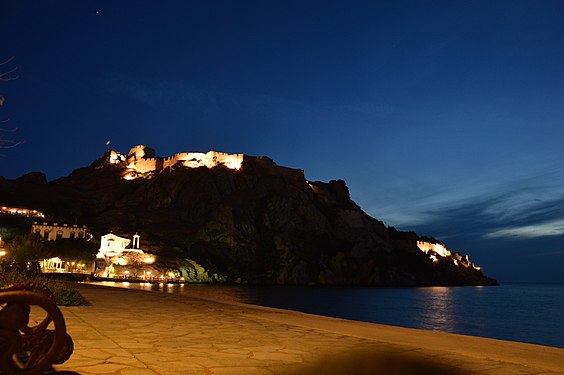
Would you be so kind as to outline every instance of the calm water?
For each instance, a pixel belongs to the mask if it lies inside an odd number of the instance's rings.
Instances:
[[[181,285],[124,283],[116,282],[113,286],[173,293],[187,296],[199,296],[287,309],[322,315],[383,324],[440,331],[531,343],[564,348],[564,285],[554,284],[505,284],[498,287],[437,287],[415,288],[339,288],[317,287],[257,287]]]

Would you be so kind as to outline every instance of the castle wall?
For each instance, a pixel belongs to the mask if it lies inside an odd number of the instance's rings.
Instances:
[[[433,251],[439,255],[445,257],[450,256],[451,252],[447,249],[444,246],[444,245],[421,241],[417,241],[417,245],[422,252],[428,253],[429,251]]]
[[[157,165],[158,159],[156,158],[143,158],[137,160],[133,162],[133,168],[139,173],[145,173],[155,171],[157,170]]]
[[[165,161],[165,167],[168,165],[172,166],[177,163],[182,163],[183,166],[191,168],[196,168],[204,166],[210,168],[212,168],[218,165],[222,164],[231,169],[240,169],[243,161],[243,154],[230,154],[213,151],[209,151],[207,154],[197,152],[189,153],[183,153],[177,154],[170,159]]]
[[[33,222],[31,232],[39,235],[45,239],[51,241],[56,240],[60,238],[74,238],[87,239],[88,233],[88,228],[84,225],[80,227],[76,224],[70,226],[67,224],[58,225],[58,223],[54,223],[51,225],[46,222],[39,224],[37,222]]]
[[[124,161],[125,160],[125,156],[113,150],[111,150],[109,156],[109,162],[113,164],[118,164]]]
[[[221,165],[231,169],[239,170],[243,164],[244,154],[231,154],[213,151],[207,153],[195,152],[185,152],[176,154],[172,156],[163,158],[155,157],[155,151],[142,145],[138,145],[131,149],[127,157],[115,151],[110,152],[109,162],[116,164],[124,163],[126,170],[123,177],[127,179],[131,179],[136,178],[136,173],[147,173],[171,167],[179,163],[184,166],[190,168],[206,167],[211,168]]]
[[[146,158],[155,158],[155,150],[146,146],[142,145],[137,145],[130,149],[128,156],[128,158],[133,157],[137,159]]]
[[[243,160],[243,154],[232,154],[222,153],[211,151],[210,152],[210,153],[214,153],[215,156],[219,162],[224,164],[227,167],[231,169],[235,169],[239,170],[241,168]]]

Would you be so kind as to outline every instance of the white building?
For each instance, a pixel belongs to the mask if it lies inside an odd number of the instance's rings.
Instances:
[[[144,253],[139,247],[140,236],[136,234],[133,237],[133,243],[131,248],[127,248],[132,242],[130,239],[124,238],[111,233],[106,235],[101,236],[101,242],[98,257],[102,256],[106,257],[110,257],[120,255],[124,252],[129,252]]]
[[[57,223],[50,224],[46,222],[40,224],[37,222],[33,222],[31,232],[36,234],[47,240],[52,241],[63,238],[67,239],[72,238],[87,239],[91,238],[90,237],[87,226],[85,225],[79,226],[75,224],[73,225],[64,224],[60,225]]]
[[[89,274],[92,270],[92,264],[88,265],[84,263],[80,262],[69,261],[65,261],[58,257],[54,257],[47,259],[43,259],[39,261],[41,272],[46,273],[84,273]]]
[[[137,277],[156,274],[155,270],[146,268],[157,260],[154,255],[146,253],[140,248],[140,236],[136,234],[132,240],[110,233],[101,237],[101,242],[99,251],[96,258],[96,275],[103,277],[127,277],[137,275]]]

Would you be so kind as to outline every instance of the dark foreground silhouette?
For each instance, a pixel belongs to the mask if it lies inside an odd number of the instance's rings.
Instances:
[[[471,373],[456,368],[456,362],[449,365],[442,364],[432,361],[416,358],[411,355],[380,354],[373,351],[363,351],[343,355],[324,358],[305,369],[301,369],[296,371],[289,371],[286,375],[350,375],[376,375],[380,374],[393,375],[468,375]]]

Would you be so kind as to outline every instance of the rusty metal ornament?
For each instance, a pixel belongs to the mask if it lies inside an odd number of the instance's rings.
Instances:
[[[55,303],[51,292],[44,285],[33,283],[17,284],[0,290],[0,375],[37,375],[42,374],[54,364],[61,364],[69,358],[73,350],[72,338],[67,334],[63,315]],[[29,326],[31,306],[37,306],[45,311],[46,316],[38,325]],[[47,329],[52,322],[55,329]]]

